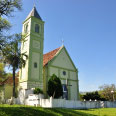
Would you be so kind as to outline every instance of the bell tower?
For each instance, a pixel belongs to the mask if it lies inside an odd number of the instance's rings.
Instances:
[[[20,68],[19,75],[19,88],[26,89],[28,89],[38,87],[42,89],[43,87],[43,78],[42,74],[43,66],[43,49],[44,33],[44,21],[42,21],[42,20],[35,7],[34,7],[27,17],[23,23],[23,27],[22,32],[24,40],[21,45],[21,53],[26,53],[28,55],[28,59],[26,61],[26,65],[21,70]]]

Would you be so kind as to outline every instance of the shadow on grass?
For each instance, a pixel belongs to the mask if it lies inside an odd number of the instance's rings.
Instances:
[[[45,108],[35,107],[28,107],[18,106],[20,107],[16,106],[6,106],[4,107],[0,106],[0,116],[95,116],[97,115],[87,114],[89,113],[84,113],[77,111],[76,111],[72,109],[66,109],[56,108],[50,109],[46,108],[45,110]]]
[[[98,116],[96,115],[95,115],[87,113],[80,112],[78,109],[78,111],[73,109],[64,109],[54,108],[56,109],[51,109],[52,111],[57,112],[63,116]],[[48,110],[49,110],[49,109],[48,108]]]

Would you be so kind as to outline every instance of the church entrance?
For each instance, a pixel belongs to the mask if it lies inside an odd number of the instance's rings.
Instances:
[[[67,85],[65,84],[62,85],[63,91],[63,97],[62,95],[63,99],[69,100],[68,99],[68,92]]]

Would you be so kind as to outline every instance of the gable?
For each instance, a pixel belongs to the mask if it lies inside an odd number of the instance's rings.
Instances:
[[[59,52],[54,58],[50,64],[50,65],[63,68],[65,69],[76,70],[76,68],[73,63],[68,53],[64,47],[59,51]]]
[[[61,48],[62,47],[60,47],[56,49],[47,53],[43,55],[43,65],[44,67],[47,63],[48,65],[48,61],[49,62],[54,58],[57,53]]]

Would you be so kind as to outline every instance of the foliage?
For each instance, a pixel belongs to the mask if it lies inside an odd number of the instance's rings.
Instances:
[[[88,92],[84,95],[82,97],[84,101],[84,99],[87,100],[91,100],[89,99],[94,100],[98,100],[105,101],[106,99],[101,97],[99,93],[98,92],[98,91],[94,92]]]
[[[22,4],[21,5],[21,0],[0,0],[0,32],[4,29],[8,29],[10,25],[9,21],[2,17],[3,16],[10,16],[10,15],[14,10],[16,8],[19,10],[21,10]]]
[[[12,74],[12,73],[6,73],[6,78],[14,76]]]
[[[48,83],[48,94],[51,98],[51,96],[54,98],[58,98],[62,96],[63,95],[63,91],[60,79],[54,74],[53,74],[49,80]]]
[[[4,70],[4,64],[2,63],[0,63],[0,81],[4,81],[5,80],[7,75]]]
[[[39,88],[35,88],[34,90],[34,94],[43,94],[43,91]]]
[[[9,77],[12,77],[13,76],[12,73],[6,73],[4,67],[5,69],[5,65],[2,63],[0,63],[0,80],[1,82],[5,80]]]
[[[2,56],[3,55],[2,59],[4,62],[5,63],[10,64],[8,65],[12,67],[13,68],[14,66],[16,71],[17,69],[23,67],[21,66],[25,66],[25,60],[23,60],[27,58],[26,52],[21,54],[20,46],[22,39],[22,38],[21,34],[16,34],[10,37],[13,38],[11,40],[5,47],[2,52]]]
[[[0,16],[4,15],[9,16],[14,10],[16,8],[20,10],[22,5],[21,2],[21,0],[0,0]]]
[[[105,108],[97,109],[81,110],[72,109],[56,108],[45,108],[37,107],[33,107],[18,105],[0,105],[0,116],[39,116],[37,115],[42,116],[115,116],[116,114],[116,108]]]
[[[2,17],[3,16],[10,16],[13,11],[14,13],[14,10],[15,8],[19,10],[21,10],[22,5],[21,0],[0,0],[0,34],[2,30],[3,32],[3,29],[7,29],[11,26],[10,25],[9,21]]]
[[[113,84],[109,85],[105,84],[106,85],[103,85],[99,87],[100,89],[100,91],[99,92],[95,91],[97,92],[89,92],[85,94],[87,95],[83,95],[82,98],[82,99],[91,100],[89,99],[93,100],[97,99],[95,100],[108,101],[112,101],[116,100],[116,86]]]
[[[21,66],[25,66],[26,61],[27,57],[26,53],[22,53],[22,55],[20,51],[21,36],[20,34],[16,34],[12,36],[12,41],[10,41],[8,45],[7,43],[5,47],[2,51],[2,56],[3,54],[2,58],[3,62],[7,64],[12,67],[13,75],[13,95],[15,98],[15,74],[17,69],[23,67]]]
[[[100,89],[100,95],[104,98],[110,101],[112,101],[116,100],[116,85],[114,84],[109,85],[105,84],[106,85],[103,85],[99,87]]]
[[[83,101],[83,95],[84,94],[80,93],[79,94],[80,101]]]
[[[0,63],[0,77],[3,77],[5,72],[4,71],[4,64],[2,63]]]
[[[10,25],[10,23],[5,19],[1,17],[0,18],[0,32],[2,32],[4,28],[5,29],[9,29]]]
[[[22,5],[21,0],[0,0],[0,53],[3,47],[4,47],[5,43],[9,42],[7,41],[9,38],[10,37],[6,36],[7,35],[2,32],[5,30],[6,30],[10,29],[11,25],[10,22],[5,18],[10,16],[11,16],[11,15],[15,10],[16,9],[21,10]]]

